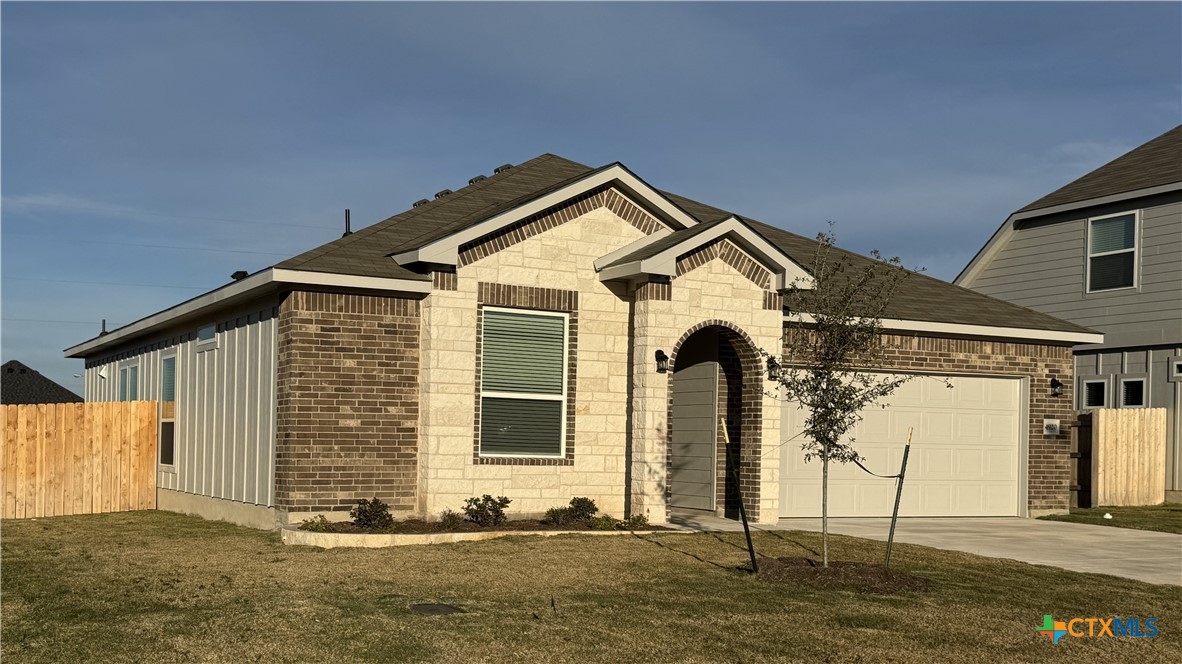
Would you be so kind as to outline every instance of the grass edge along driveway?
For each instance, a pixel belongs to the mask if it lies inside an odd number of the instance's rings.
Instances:
[[[1049,515],[1038,518],[1045,520],[1059,521],[1145,530],[1182,534],[1182,503],[1165,503],[1155,506],[1075,508],[1065,515]],[[1105,519],[1104,514],[1111,514],[1112,519]]]
[[[546,662],[877,661],[1182,661],[1182,589],[897,543],[892,564],[931,580],[930,592],[875,595],[765,583],[735,570],[745,559],[741,533],[664,534],[642,537],[514,537],[481,542],[369,550],[284,547],[277,535],[165,512],[141,512],[3,522],[0,619],[4,663],[72,661],[542,661]],[[1081,617],[1156,617],[1161,634],[1154,638],[1064,638],[1056,645],[1037,633],[1046,613],[1059,620]],[[756,547],[766,556],[816,555],[820,536],[802,532],[756,532]],[[836,559],[881,561],[883,542],[833,536]],[[447,616],[416,616],[408,607],[422,602],[446,602],[466,612]]]

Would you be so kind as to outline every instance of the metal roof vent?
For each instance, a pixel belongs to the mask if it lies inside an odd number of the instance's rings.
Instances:
[[[453,193],[451,189],[445,189],[436,193],[434,197],[435,199],[439,199],[449,195]]]
[[[429,199],[424,198],[416,201],[412,205],[412,207],[416,208],[429,203]]]
[[[247,271],[243,270],[239,270],[232,273],[231,278],[234,281],[240,281],[250,275]]]
[[[474,185],[486,179],[486,176],[482,175],[478,175],[470,179],[468,182],[469,185]]]
[[[494,169],[494,174],[499,174],[511,169],[514,165],[506,163]]]

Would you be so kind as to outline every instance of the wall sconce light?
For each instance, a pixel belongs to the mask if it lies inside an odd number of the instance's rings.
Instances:
[[[663,350],[658,349],[655,353],[656,367],[656,371],[659,373],[667,373],[668,369],[668,357]]]
[[[767,377],[769,381],[775,381],[779,380],[782,374],[781,367],[775,358],[771,357],[768,357],[767,362]]]
[[[1063,390],[1064,384],[1055,377],[1051,377],[1050,381],[1051,393],[1051,397],[1059,397],[1063,396]]]

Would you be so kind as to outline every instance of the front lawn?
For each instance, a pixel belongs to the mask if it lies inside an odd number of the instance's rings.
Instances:
[[[1081,509],[1072,509],[1070,514],[1039,517],[1046,520],[1062,521],[1173,533],[1182,535],[1182,504],[1174,503],[1167,503],[1162,505],[1139,507],[1104,507]],[[1111,519],[1103,518],[1106,513],[1112,515]]]
[[[933,661],[1182,661],[1182,589],[906,545],[897,546],[892,563],[927,580],[926,590],[879,594],[760,581],[735,570],[747,560],[741,533],[595,537],[516,537],[480,542],[372,550],[284,547],[276,535],[164,512],[145,512],[3,522],[0,657],[9,662],[111,661],[489,661],[496,662]],[[1064,638],[1057,646],[1036,632],[1048,612],[1058,620],[1078,616],[1156,617],[1162,632],[1157,638]],[[817,533],[755,533],[756,547],[767,556],[814,556],[820,542]],[[879,561],[883,543],[834,536],[837,559]],[[411,605],[442,602],[464,609],[454,615],[418,615]]]

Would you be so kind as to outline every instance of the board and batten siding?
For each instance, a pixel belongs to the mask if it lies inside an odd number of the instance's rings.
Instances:
[[[271,507],[274,503],[276,363],[276,334],[277,306],[269,303],[244,310],[231,318],[219,318],[214,343],[196,341],[196,328],[213,323],[213,320],[172,332],[106,359],[88,360],[85,375],[85,401],[118,401],[119,369],[138,363],[138,400],[160,400],[162,360],[175,354],[175,466],[158,466],[158,487],[165,489]],[[102,368],[107,366],[107,378],[98,376]]]
[[[1103,347],[1120,347],[1182,343],[1182,200],[1175,194],[1146,202],[1087,209],[1046,219],[1023,222],[975,278],[963,285],[979,292],[1040,311],[1103,332],[1106,336]],[[1137,264],[1138,288],[1086,293],[1087,245],[1086,241],[1088,217],[1140,210],[1140,232]]]

